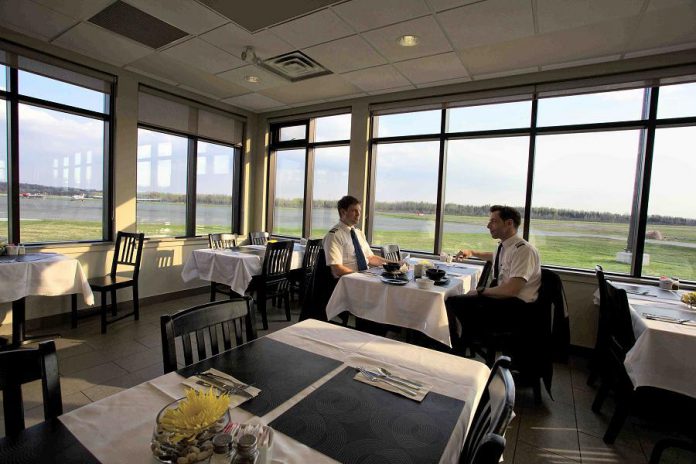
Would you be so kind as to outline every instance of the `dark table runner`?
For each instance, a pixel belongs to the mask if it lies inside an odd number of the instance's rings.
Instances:
[[[17,437],[11,438],[5,437],[0,439],[0,462],[7,464],[20,463],[63,463],[98,464],[99,462],[57,418],[50,421],[38,424],[23,431]]]
[[[262,390],[261,394],[238,407],[258,416],[263,416],[314,382],[342,364],[340,361],[319,355],[265,337],[177,371],[182,375],[187,377],[210,368],[215,368]]]
[[[274,429],[342,463],[364,463],[369,462],[392,463],[435,463],[439,462],[464,405],[463,401],[431,392],[419,403],[387,391],[354,380],[355,368],[346,368],[268,425]]]

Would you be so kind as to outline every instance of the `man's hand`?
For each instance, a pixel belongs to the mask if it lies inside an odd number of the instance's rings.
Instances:
[[[463,261],[464,259],[468,259],[472,256],[474,255],[473,250],[469,249],[463,249],[458,252],[455,256],[455,260],[458,261]]]

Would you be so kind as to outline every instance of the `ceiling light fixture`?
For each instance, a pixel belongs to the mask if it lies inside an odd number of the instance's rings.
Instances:
[[[400,37],[399,37],[397,41],[400,46],[407,47],[411,47],[415,46],[419,43],[419,39],[418,36],[412,35],[404,35]]]
[[[253,75],[249,75],[244,77],[247,82],[254,83],[258,83],[260,82],[260,78],[257,76]]]

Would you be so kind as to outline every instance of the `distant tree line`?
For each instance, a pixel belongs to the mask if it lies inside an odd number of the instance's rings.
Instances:
[[[41,194],[47,195],[62,196],[83,195],[87,196],[102,195],[102,190],[92,189],[86,189],[67,187],[50,186],[38,184],[20,183],[20,193]],[[0,182],[0,193],[7,193],[7,182]]]

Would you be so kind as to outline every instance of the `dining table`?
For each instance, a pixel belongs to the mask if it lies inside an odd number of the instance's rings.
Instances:
[[[209,368],[214,368],[260,390],[258,396],[230,409],[231,421],[240,424],[263,424],[274,430],[269,462],[299,463],[372,462],[457,463],[474,413],[491,371],[483,363],[360,332],[334,324],[309,319],[215,356],[146,382],[62,415],[56,420],[28,428],[18,437],[0,439],[0,461],[10,458],[32,462],[44,453],[35,443],[50,443],[64,462],[138,463],[155,462],[151,450],[155,419],[161,409],[184,395],[186,378]],[[356,367],[385,368],[392,374],[421,384],[427,393],[421,402],[356,380]]]
[[[430,288],[420,288],[414,278],[414,272],[411,268],[404,276],[405,283],[394,285],[381,267],[371,268],[365,271],[348,274],[340,278],[326,307],[326,315],[330,320],[346,310],[357,317],[379,323],[392,325],[418,331],[448,347],[452,348],[449,319],[445,305],[446,298],[467,293],[476,287],[482,270],[481,266],[459,263],[442,263],[434,265],[446,272],[445,276],[446,280],[443,285],[434,285]],[[421,261],[412,257],[408,262],[410,267]]]
[[[12,340],[6,347],[17,347],[32,337],[26,334],[26,306],[25,297],[30,296],[55,296],[82,293],[85,303],[91,306],[94,302],[94,297],[86,276],[78,260],[58,253],[42,253],[8,256],[0,256],[0,303],[12,302]]]
[[[245,293],[253,277],[261,274],[266,245],[246,245],[219,249],[206,248],[194,250],[184,265],[181,275],[184,282],[188,282],[196,278],[228,285],[235,292],[241,295]],[[302,244],[295,243],[291,260],[291,269],[297,269],[301,267],[305,248]]]
[[[696,363],[692,362],[696,354],[696,311],[680,300],[685,290],[665,290],[653,285],[612,282],[617,288],[626,290],[636,342],[626,355],[624,365],[634,387],[658,387],[696,398]]]

